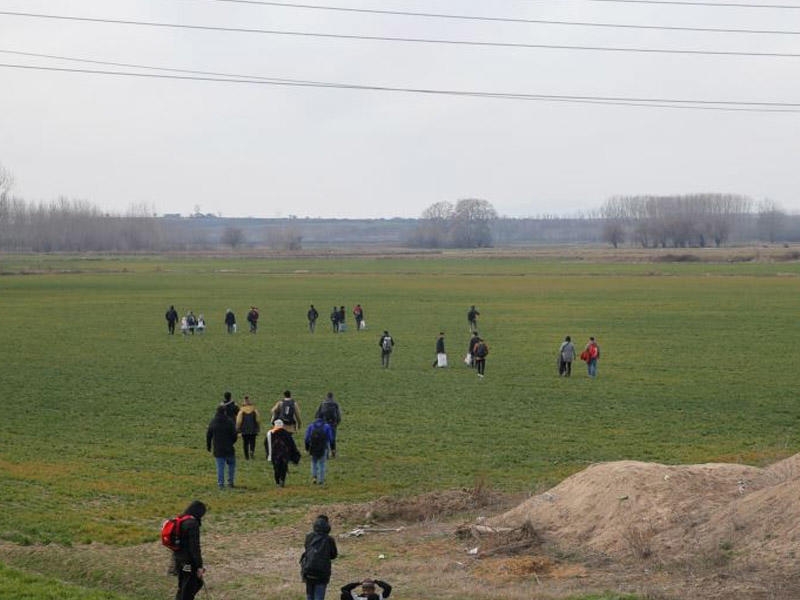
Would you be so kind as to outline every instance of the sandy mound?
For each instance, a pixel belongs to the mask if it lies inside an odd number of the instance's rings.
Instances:
[[[520,527],[528,520],[542,536],[564,548],[590,553],[597,552],[616,558],[653,558],[662,562],[695,561],[700,558],[712,563],[745,559],[749,566],[777,567],[784,562],[789,565],[800,534],[800,454],[764,469],[732,464],[711,464],[676,466],[627,461],[594,465],[570,477],[557,486],[524,502],[506,513],[487,521],[487,525]]]

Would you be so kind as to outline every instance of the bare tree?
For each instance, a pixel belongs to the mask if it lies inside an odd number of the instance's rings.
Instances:
[[[776,242],[782,236],[787,217],[785,212],[778,203],[770,199],[765,199],[758,203],[758,230],[760,239],[764,239],[772,243]]]
[[[489,247],[493,244],[490,223],[498,218],[496,210],[487,200],[479,199],[462,199],[457,202],[453,212],[453,243],[456,247],[469,248]]]
[[[223,232],[220,239],[221,243],[225,245],[229,245],[234,250],[245,242],[245,238],[244,231],[240,228],[231,226],[227,226]]]

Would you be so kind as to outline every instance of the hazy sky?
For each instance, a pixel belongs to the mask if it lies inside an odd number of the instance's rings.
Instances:
[[[227,216],[414,217],[433,202],[470,197],[488,199],[503,216],[566,214],[597,208],[611,195],[725,192],[772,199],[790,211],[800,211],[800,112],[731,112],[539,101],[114,76],[0,68],[0,163],[16,177],[15,194],[35,202],[62,197],[85,199],[105,210],[121,213],[142,203],[158,213],[203,211]],[[723,56],[632,53],[409,43],[174,29],[0,15],[0,63],[114,71],[147,71],[21,56],[10,51],[231,74],[377,86],[529,94],[800,103],[800,57]],[[542,44],[789,53],[800,54],[800,35],[733,34],[563,26],[360,14],[209,0],[0,0],[0,10],[123,20],[344,34]],[[587,0],[303,0],[316,5],[533,19],[691,27],[800,30],[800,10],[663,5]]]

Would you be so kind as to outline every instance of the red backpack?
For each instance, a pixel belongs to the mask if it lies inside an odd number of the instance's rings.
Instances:
[[[174,551],[178,551],[182,548],[181,543],[181,526],[187,519],[194,519],[193,515],[181,515],[168,519],[163,522],[161,530],[161,541],[164,546]]]

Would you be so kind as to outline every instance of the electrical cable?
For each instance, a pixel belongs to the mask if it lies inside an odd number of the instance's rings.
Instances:
[[[248,76],[231,76],[227,77],[191,75],[179,75],[55,67],[6,63],[0,63],[0,68],[11,68],[29,70],[145,78],[190,81],[285,86],[294,87],[327,88],[451,96],[472,97],[494,99],[603,104],[653,107],[755,112],[785,112],[800,113],[800,103],[780,102],[696,100],[680,99],[573,95],[503,93],[418,88],[352,84],[332,82],[317,82]],[[166,70],[164,67],[141,66],[137,67],[158,70]],[[64,60],[82,60],[63,57]],[[169,69],[175,71],[182,71],[177,69]]]
[[[198,0],[205,1],[301,9],[366,14],[399,16],[459,20],[546,25],[650,30],[680,31],[687,32],[774,35],[800,35],[800,31],[786,30],[723,28],[705,27],[668,26],[652,25],[554,20],[453,14],[357,8],[294,3],[265,0]]]
[[[113,24],[194,30],[291,36],[337,39],[455,45],[468,46],[489,47],[591,51],[630,53],[665,54],[723,56],[764,57],[775,58],[800,58],[800,53],[766,52],[676,49],[632,47],[620,47],[542,44],[458,40],[359,35],[249,28],[199,25],[84,17],[8,11],[0,11],[0,15],[94,23]]]
[[[624,3],[658,5],[695,6],[722,8],[775,9],[780,9],[795,10],[800,9],[800,5],[772,4],[760,4],[737,2],[715,2],[688,0],[583,0],[587,2]]]

